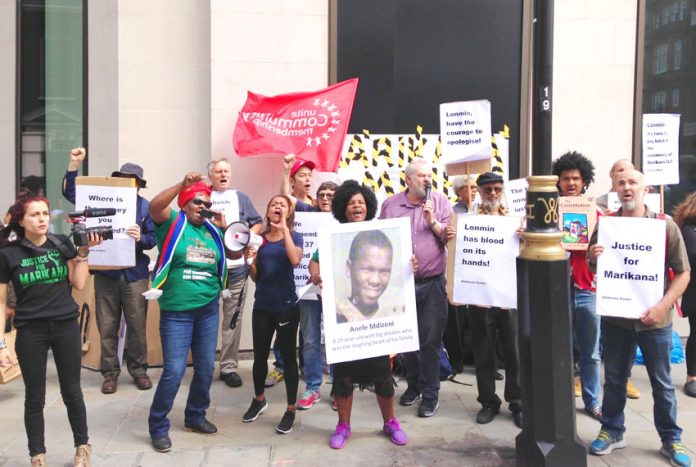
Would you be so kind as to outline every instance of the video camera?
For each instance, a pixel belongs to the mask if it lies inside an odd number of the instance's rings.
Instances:
[[[73,242],[76,247],[88,246],[89,238],[89,233],[96,233],[104,240],[108,240],[113,239],[113,230],[111,226],[100,226],[87,228],[84,222],[86,218],[107,217],[116,215],[116,208],[94,208],[92,209],[86,209],[82,211],[73,211],[68,213],[66,221],[72,224],[72,232]]]

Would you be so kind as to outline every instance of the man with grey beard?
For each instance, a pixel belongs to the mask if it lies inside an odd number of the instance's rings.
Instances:
[[[645,310],[639,319],[631,319],[602,316],[602,333],[605,380],[601,422],[602,426],[597,439],[590,445],[590,452],[595,455],[604,455],[626,446],[623,436],[625,429],[626,382],[636,351],[636,345],[641,347],[652,388],[654,423],[662,442],[660,453],[669,458],[672,465],[691,466],[691,461],[681,440],[682,430],[677,424],[677,403],[670,373],[670,353],[672,346],[672,316],[675,301],[681,296],[690,280],[690,268],[686,249],[679,229],[671,218],[664,217],[666,223],[665,280],[664,295],[657,303]],[[619,174],[616,180],[616,189],[622,206],[615,215],[620,217],[657,218],[661,216],[651,212],[642,201],[647,190],[642,172],[630,169]],[[598,229],[594,230],[587,253],[587,259],[592,269],[596,268],[598,257],[604,252],[604,247],[597,243]],[[674,272],[674,277],[669,281],[668,267]]]
[[[482,406],[475,419],[478,424],[489,424],[499,412],[502,402],[496,393],[496,344],[499,339],[503,352],[505,371],[505,383],[504,398],[508,402],[514,423],[518,428],[522,428],[521,390],[519,376],[519,354],[517,344],[517,310],[494,307],[486,307],[469,305],[469,320],[478,394],[477,400]],[[503,179],[499,174],[488,172],[478,176],[477,183],[481,202],[476,214],[508,216],[508,210],[502,202],[503,190]]]

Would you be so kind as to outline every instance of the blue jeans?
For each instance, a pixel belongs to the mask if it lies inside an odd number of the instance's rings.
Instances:
[[[603,318],[602,323],[602,335],[604,350],[605,377],[602,424],[602,429],[615,436],[621,436],[625,430],[624,421],[624,410],[626,402],[626,385],[636,352],[636,345],[640,346],[652,387],[654,424],[663,443],[681,440],[682,429],[676,424],[677,406],[675,393],[670,374],[670,354],[672,346],[672,325],[663,328],[639,332],[618,326]]]
[[[213,377],[219,318],[219,303],[217,298],[207,305],[188,311],[161,311],[160,324],[160,331],[163,355],[163,371],[153,398],[148,421],[150,436],[155,438],[167,435],[170,427],[170,422],[167,416],[171,409],[185,372],[189,349],[192,354],[194,372],[185,409],[185,425],[201,425],[205,420],[206,411],[210,403],[210,389]]]
[[[600,405],[599,399],[600,389],[600,355],[599,351],[600,333],[600,319],[596,312],[596,294],[591,291],[583,290],[573,287],[571,296],[572,302],[574,336],[579,352],[579,360],[580,376],[582,383],[582,396],[585,408],[590,411],[595,407]]]
[[[319,300],[299,300],[300,312],[300,329],[302,333],[304,341],[301,349],[304,361],[304,372],[306,387],[307,390],[311,390],[318,391],[322,381],[322,372],[323,366],[321,352],[321,325],[322,305]]]

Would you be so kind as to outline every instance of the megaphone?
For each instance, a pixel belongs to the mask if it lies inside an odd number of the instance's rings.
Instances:
[[[258,250],[265,240],[260,236],[250,231],[249,227],[244,222],[232,222],[225,230],[223,241],[227,249],[234,253],[241,251],[248,247]],[[251,258],[247,261],[251,264]]]

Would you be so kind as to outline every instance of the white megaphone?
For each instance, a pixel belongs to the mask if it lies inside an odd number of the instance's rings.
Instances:
[[[224,244],[227,249],[234,253],[239,252],[248,247],[258,250],[265,240],[260,236],[250,231],[249,227],[244,222],[232,222],[226,229],[224,235]],[[247,261],[249,265],[252,261],[250,257]]]

